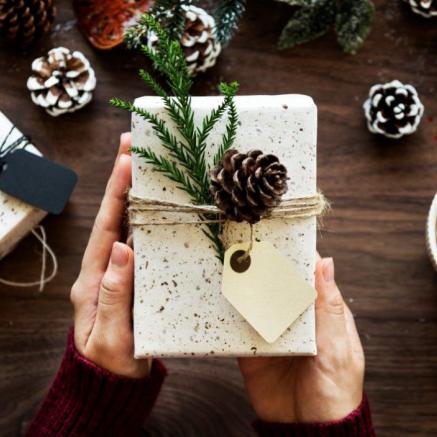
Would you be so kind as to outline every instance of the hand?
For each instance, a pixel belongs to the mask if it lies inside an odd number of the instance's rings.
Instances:
[[[259,418],[267,422],[302,423],[322,423],[342,419],[358,407],[362,399],[364,371],[364,354],[352,314],[343,300],[334,278],[334,264],[331,258],[318,260],[316,271],[316,287],[318,294],[316,305],[316,318],[318,355],[314,357],[284,357],[279,358],[259,357],[239,359],[240,368],[253,406]]]
[[[71,291],[71,300],[74,306],[74,340],[76,348],[84,357],[115,374],[135,378],[145,377],[149,373],[150,362],[146,360],[134,360],[133,354],[132,311],[133,277],[134,262],[132,249],[127,245],[119,242],[125,209],[125,199],[126,193],[131,184],[131,157],[128,152],[130,145],[130,134],[123,134],[117,158],[110,178],[83,258],[81,271]]]

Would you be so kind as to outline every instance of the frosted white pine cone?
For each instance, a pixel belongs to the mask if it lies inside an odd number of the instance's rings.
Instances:
[[[398,138],[415,132],[421,120],[424,111],[424,107],[420,100],[416,90],[412,85],[404,84],[397,80],[393,81],[385,84],[378,84],[371,87],[368,98],[363,105],[368,127],[370,132],[384,135],[390,138]]]
[[[437,17],[437,0],[405,0],[410,4],[411,8],[415,13],[427,18]]]
[[[32,74],[27,81],[27,87],[31,93],[32,101],[37,105],[45,108],[46,112],[53,116],[57,116],[69,112],[73,112],[83,107],[92,100],[92,93],[96,85],[96,79],[94,71],[86,58],[81,52],[77,51],[72,52],[68,49],[63,47],[57,47],[49,51],[47,55],[34,60],[32,64]]]
[[[215,30],[216,24],[214,18],[203,9],[192,5],[183,6],[185,13],[185,27],[180,41],[186,58],[188,69],[193,76],[214,66],[221,51],[221,43],[216,39]],[[154,49],[158,40],[157,36],[154,32],[150,32],[147,43],[150,48]]]

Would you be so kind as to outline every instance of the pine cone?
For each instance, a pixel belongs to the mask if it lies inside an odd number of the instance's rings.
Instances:
[[[225,152],[221,163],[212,169],[210,174],[211,180],[210,192],[217,207],[222,211],[227,219],[240,222],[244,220],[250,223],[255,223],[259,221],[262,215],[266,215],[269,211],[280,203],[281,197],[287,190],[287,169],[279,161],[277,157],[271,154],[264,154],[259,150],[253,150],[247,153],[241,153],[233,149]]]
[[[424,108],[414,87],[410,85],[405,85],[395,79],[394,81],[384,84],[378,84],[371,87],[368,98],[363,106],[369,129],[372,133],[378,133],[386,136],[390,138],[398,138],[415,132],[423,114]]]
[[[405,0],[410,4],[411,8],[414,12],[427,18],[433,17],[437,16],[437,0]]]
[[[89,62],[81,52],[75,50],[72,54],[67,48],[61,47],[50,50],[46,56],[35,59],[32,64],[32,69],[33,73],[29,78],[26,85],[31,92],[32,99],[35,104],[44,108],[51,116],[57,116],[67,112],[73,112],[81,108],[91,101],[92,97],[92,92],[96,85],[96,79],[94,71]]]
[[[53,4],[53,0],[0,0],[0,34],[4,39],[15,42],[20,46],[25,47],[39,37],[50,32],[56,12]]]
[[[203,9],[190,5],[188,6],[183,6],[185,13],[185,28],[180,41],[185,55],[189,71],[194,76],[199,73],[205,71],[215,65],[217,59],[221,51],[221,45],[215,35],[215,19]],[[148,46],[153,50],[156,46],[158,39],[157,35],[152,31],[148,36]]]

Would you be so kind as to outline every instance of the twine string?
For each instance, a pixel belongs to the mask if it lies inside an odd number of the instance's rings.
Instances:
[[[171,226],[175,225],[194,224],[224,223],[226,220],[222,215],[222,211],[217,207],[213,205],[198,205],[168,201],[145,197],[140,197],[129,192],[129,217],[131,226],[164,225]],[[285,199],[267,215],[263,216],[261,220],[282,219],[302,219],[322,215],[327,209],[329,205],[322,193],[319,192],[312,196]],[[193,217],[196,213],[197,215],[208,214],[216,215],[216,218],[208,219],[197,216]],[[165,213],[169,213],[173,216],[174,213],[178,213],[177,219],[166,217]],[[153,213],[161,213],[159,218],[153,217]]]
[[[0,145],[0,158],[4,158],[8,154],[13,152],[19,148],[24,148],[30,143],[28,138],[24,135],[19,136],[16,140],[9,144],[8,145],[8,141],[16,127],[12,125],[6,136],[3,139]]]
[[[18,282],[0,278],[0,283],[10,286],[17,287],[32,287],[39,286],[39,292],[42,292],[44,289],[46,284],[52,280],[57,274],[58,268],[58,261],[56,255],[50,247],[47,242],[46,234],[45,230],[43,226],[39,225],[34,229],[32,229],[32,233],[42,245],[41,268],[40,276],[39,280],[35,281],[25,282]],[[47,264],[47,255],[49,255],[52,261],[53,266],[52,271],[48,276],[46,276]],[[37,228],[41,232],[39,233],[37,232]]]
[[[223,223],[227,220],[223,217],[221,209],[213,205],[197,205],[186,203],[174,202],[151,198],[135,196],[130,190],[129,197],[129,220],[131,226],[165,225],[169,226],[186,224],[193,225],[197,225],[213,223]],[[302,219],[322,215],[330,207],[328,202],[320,191],[313,196],[302,197],[285,199],[267,215],[261,217],[262,220],[281,219]],[[250,223],[250,239],[249,246],[243,255],[239,256],[237,262],[242,263],[248,258],[253,247],[254,233],[254,226]],[[175,214],[179,215],[177,220],[168,218],[165,213]],[[216,218],[205,218],[205,214],[216,216]],[[154,217],[154,213],[158,213],[159,218]],[[197,217],[193,216],[197,213]]]
[[[240,264],[242,263],[248,258],[253,247],[254,235],[254,228],[252,223],[250,223],[250,238],[249,245],[244,254],[237,258],[237,260]]]

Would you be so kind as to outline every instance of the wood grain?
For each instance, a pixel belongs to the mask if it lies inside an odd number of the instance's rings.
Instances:
[[[280,29],[287,19],[288,8],[269,0],[251,0],[239,34],[222,56],[217,67],[199,79],[195,87],[195,94],[215,94],[218,81],[236,79],[241,83],[241,94],[299,93],[312,95],[319,107],[319,185],[333,203],[333,212],[325,219],[319,242],[320,253],[335,257],[338,281],[346,299],[355,314],[367,357],[366,383],[379,436],[424,436],[437,435],[437,279],[425,252],[424,234],[427,211],[437,187],[437,103],[435,99],[437,71],[437,28],[435,20],[425,20],[412,14],[404,2],[397,0],[376,0],[377,13],[373,30],[363,49],[355,56],[343,55],[331,34],[317,41],[287,52],[278,52],[274,46]],[[92,49],[78,32],[69,0],[57,0],[59,13],[53,35],[22,54],[6,47],[0,49],[0,109],[31,137],[46,155],[75,169],[81,179],[67,209],[60,217],[48,217],[44,223],[49,235],[49,242],[60,258],[60,273],[43,294],[38,295],[28,290],[0,287],[0,435],[19,435],[31,418],[55,372],[63,352],[66,328],[72,323],[68,292],[78,272],[81,258],[113,161],[120,133],[129,129],[129,116],[109,106],[108,99],[113,96],[130,98],[149,93],[134,73],[144,60],[126,51],[99,52]],[[158,436],[232,436],[251,435],[250,421],[254,419],[235,362],[228,360],[167,360],[170,375],[149,424],[150,434]],[[33,58],[58,45],[81,50],[89,57],[97,72],[98,84],[94,102],[76,114],[53,119],[31,103],[25,84]],[[366,130],[361,106],[372,83],[395,79],[415,84],[426,108],[426,115],[417,134],[397,142],[373,136]],[[17,280],[38,275],[39,246],[30,236],[9,256],[0,262],[0,275]]]

